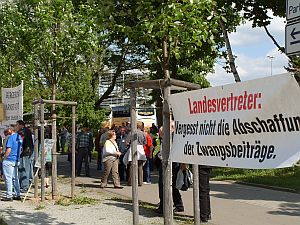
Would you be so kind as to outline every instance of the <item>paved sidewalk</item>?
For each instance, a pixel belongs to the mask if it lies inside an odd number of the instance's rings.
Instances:
[[[300,224],[300,194],[274,190],[222,181],[211,181],[211,195],[212,219],[209,224],[216,225],[293,225]],[[158,186],[156,181],[155,183],[148,185],[144,185],[138,188],[138,196],[141,201],[156,204],[159,202],[158,193]],[[193,216],[193,190],[191,189],[186,192],[181,192],[185,208],[184,215]],[[111,183],[105,190],[109,192],[129,198],[132,196],[132,188],[123,184],[125,188],[121,190],[113,189]],[[154,181],[158,180],[157,174],[153,172],[152,177]],[[99,179],[93,179],[89,185],[94,185]],[[83,183],[88,182],[89,179],[80,177]]]
[[[76,193],[80,195],[83,194],[100,200],[98,204],[90,206],[58,206],[49,201],[44,210],[37,210],[33,209],[39,204],[28,200],[24,205],[15,201],[11,203],[6,203],[0,202],[0,213],[10,225],[21,224],[57,224],[61,225],[70,224],[125,224],[132,224],[132,206],[128,201],[112,197],[122,196],[129,199],[131,198],[131,187],[125,186],[122,190],[113,189],[110,183],[106,189],[100,189],[100,172],[93,169],[91,173],[92,177],[80,177],[76,178]],[[278,191],[226,182],[211,181],[212,217],[212,221],[208,224],[213,225],[293,225],[300,224],[300,194]],[[157,204],[159,200],[158,195],[158,185],[156,183],[148,185],[144,185],[138,188],[138,193],[140,201]],[[163,224],[163,219],[151,209],[140,207],[140,224]],[[185,209],[184,215],[193,216],[193,209],[192,190],[182,193]],[[61,156],[59,160],[59,172],[60,176],[68,176],[70,173],[68,163],[65,156]],[[60,185],[59,190],[60,193],[69,194],[70,188],[69,178],[59,178]],[[158,179],[155,173],[152,176],[154,181]],[[188,224],[184,221],[176,222],[180,224]],[[90,167],[95,168],[95,163],[92,163]]]
[[[121,225],[132,224],[132,206],[131,202],[115,194],[111,193],[99,188],[98,172],[94,169],[92,172],[93,178],[83,177],[79,177],[76,181],[76,185],[75,196],[86,197],[97,200],[96,204],[81,205],[83,204],[66,206],[51,199],[50,187],[46,191],[46,198],[49,199],[42,203],[39,200],[33,199],[33,190],[30,191],[28,200],[24,203],[19,201],[7,202],[0,202],[0,225],[2,225],[2,220],[9,225],[15,225],[19,224],[28,225],[71,225],[75,224],[82,225]],[[66,156],[61,156],[59,160],[59,170],[58,189],[59,197],[63,197],[64,200],[68,200],[67,196],[70,196],[71,180],[68,176],[69,172],[69,164],[66,160]],[[148,225],[163,224],[163,218],[161,217],[151,209],[145,207],[141,207],[139,220],[141,224]],[[5,188],[4,183],[0,182],[0,194],[3,195]],[[95,167],[94,163],[91,167]]]
[[[211,181],[211,196],[212,218],[210,224],[221,225],[293,225],[300,224],[300,194],[278,191],[262,188],[237,184],[229,182],[217,181]],[[139,199],[143,201],[155,204],[158,203],[158,188],[157,184],[152,184],[139,187]],[[191,188],[188,192],[181,192],[182,194],[185,210],[184,214],[193,216],[193,192]],[[131,197],[131,188],[126,186],[123,190],[108,189],[113,193],[123,195],[127,197]]]

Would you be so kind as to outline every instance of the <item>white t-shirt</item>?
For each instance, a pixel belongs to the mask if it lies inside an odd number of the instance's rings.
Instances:
[[[117,157],[117,155],[116,155],[119,150],[118,149],[117,143],[115,141],[113,144],[113,141],[107,140],[104,145],[103,150],[103,162],[107,161],[108,159],[115,160]]]

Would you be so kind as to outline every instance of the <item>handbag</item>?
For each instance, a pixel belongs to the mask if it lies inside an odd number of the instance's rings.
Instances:
[[[193,182],[193,176],[192,172],[188,169],[187,169],[184,171],[183,172],[180,168],[177,174],[176,184],[176,188],[179,190],[186,191],[192,186]]]

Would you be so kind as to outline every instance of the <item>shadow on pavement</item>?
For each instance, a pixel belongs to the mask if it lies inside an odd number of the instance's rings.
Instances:
[[[147,218],[159,217],[163,217],[163,215],[156,212],[157,205],[146,203],[140,202],[139,207],[139,215],[140,215]],[[132,201],[127,199],[115,198],[111,199],[112,202],[106,203],[103,204],[112,205],[121,208],[122,208],[131,212],[133,212]],[[193,222],[193,217],[191,216],[184,215],[178,214],[174,214],[174,219],[178,221],[184,222],[189,224]]]
[[[281,215],[296,216],[300,218],[300,208],[299,204],[287,203],[282,203],[284,204],[280,204],[280,211],[270,211],[269,214],[277,215]]]
[[[5,216],[5,223],[10,224],[30,224],[41,225],[54,224],[54,223],[57,225],[67,225],[76,224],[74,223],[69,223],[59,222],[55,223],[56,219],[52,217],[49,217],[46,213],[42,212],[29,213],[22,211],[16,210],[12,208],[8,209],[6,209],[2,211],[4,213],[9,215],[11,216]],[[21,223],[18,221],[22,221]]]

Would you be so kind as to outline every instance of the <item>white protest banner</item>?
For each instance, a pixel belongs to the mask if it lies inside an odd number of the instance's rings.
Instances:
[[[16,87],[10,88],[2,88],[2,102],[4,105],[5,115],[5,119],[2,124],[7,125],[15,124],[17,120],[22,120],[23,118],[23,80],[20,85]]]
[[[203,165],[240,168],[251,168],[256,169],[289,167],[296,163],[300,158],[300,88],[295,79],[289,74],[285,74],[275,76],[222,86],[175,94],[171,95],[170,102],[174,116],[175,123],[174,140],[170,155],[171,161]]]
[[[45,166],[46,162],[52,162],[52,150],[54,146],[55,140],[53,139],[45,139],[44,147],[45,157],[44,164]],[[41,168],[41,151],[39,151],[39,154],[38,159],[35,163],[35,167],[40,168]]]

